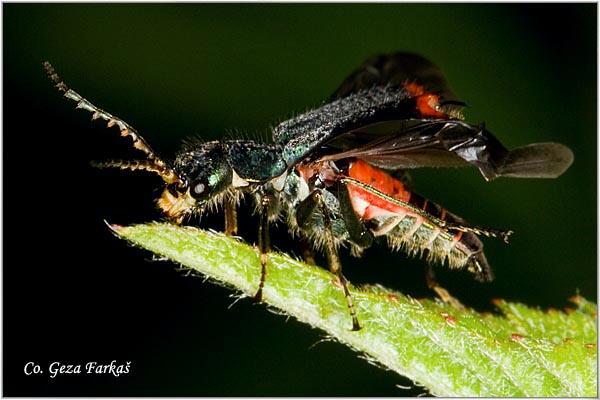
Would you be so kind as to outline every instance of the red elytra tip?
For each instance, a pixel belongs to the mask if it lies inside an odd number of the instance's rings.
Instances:
[[[579,305],[581,302],[582,301],[582,297],[578,295],[574,295],[570,297],[569,296],[568,301],[569,301],[577,305]]]
[[[583,346],[587,347],[585,348],[592,349],[596,347],[596,344],[594,343],[588,343]]]
[[[524,339],[524,336],[517,333],[512,333],[511,335],[511,339],[514,341],[518,342]]]
[[[496,306],[500,306],[505,302],[501,299],[499,298],[495,298],[491,300],[491,303]]]
[[[389,300],[396,303],[398,302],[398,296],[394,294],[391,293],[387,295],[388,300]]]

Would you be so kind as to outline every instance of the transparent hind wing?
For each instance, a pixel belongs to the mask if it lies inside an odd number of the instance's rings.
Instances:
[[[457,120],[446,121],[414,120],[388,121],[374,124],[341,134],[328,144],[332,149],[339,148],[343,151],[324,155],[320,160],[337,160],[349,158],[357,158],[379,167],[389,170],[410,169],[426,167],[458,167],[471,165],[478,168],[486,180],[491,180],[501,177],[524,178],[556,178],[568,169],[573,161],[573,152],[567,147],[558,143],[535,143],[520,147],[509,151],[484,127]]]
[[[567,147],[561,144],[549,142],[550,143],[537,143],[531,144],[511,150],[506,156],[502,165],[497,169],[500,176],[519,178],[556,178],[566,171],[572,163],[574,159],[573,152]]]

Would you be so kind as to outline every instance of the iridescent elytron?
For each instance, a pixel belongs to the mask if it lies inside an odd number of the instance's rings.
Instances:
[[[91,112],[93,119],[101,119],[120,130],[122,136],[131,137],[135,148],[144,153],[144,160],[102,162],[96,166],[153,172],[164,180],[166,186],[156,204],[177,225],[218,206],[224,207],[226,233],[234,235],[237,231],[237,206],[243,196],[250,195],[254,200],[259,218],[259,246],[262,274],[255,297],[260,301],[267,278],[270,223],[284,219],[291,234],[300,236],[315,249],[324,250],[331,270],[338,278],[345,295],[352,318],[352,328],[356,330],[360,327],[338,256],[339,247],[348,247],[354,255],[359,255],[375,241],[386,240],[391,248],[426,257],[428,283],[444,300],[459,304],[435,282],[431,268],[433,261],[455,269],[466,268],[479,280],[488,281],[493,278],[479,236],[499,237],[506,241],[511,232],[477,227],[411,191],[407,181],[406,170],[413,168],[475,166],[487,181],[499,177],[556,178],[572,164],[573,154],[567,147],[556,143],[532,144],[509,151],[481,124],[475,125],[464,122],[461,111],[464,104],[455,97],[438,68],[420,56],[406,52],[372,57],[348,77],[324,105],[281,123],[272,130],[273,144],[247,140],[197,142],[186,144],[172,161],[159,157],[132,126],[92,104],[62,82],[49,63],[45,63],[45,68],[58,89],[81,108]]]

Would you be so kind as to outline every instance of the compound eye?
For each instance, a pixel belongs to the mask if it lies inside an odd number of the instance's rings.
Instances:
[[[208,182],[204,180],[197,180],[192,183],[191,188],[191,193],[193,197],[197,198],[205,196],[209,189]]]

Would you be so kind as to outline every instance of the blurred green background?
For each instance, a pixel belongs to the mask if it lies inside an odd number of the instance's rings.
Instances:
[[[375,53],[403,50],[420,53],[441,66],[456,94],[470,106],[465,113],[469,121],[482,122],[509,148],[540,141],[559,141],[575,151],[575,164],[558,180],[498,180],[487,184],[475,170],[419,170],[412,173],[417,191],[476,224],[515,230],[510,245],[485,239],[487,257],[496,272],[496,282],[485,286],[473,281],[467,274],[438,269],[440,280],[466,304],[491,311],[490,299],[500,297],[546,307],[562,308],[576,291],[596,301],[597,220],[596,167],[597,75],[596,5],[477,5],[443,4],[337,5],[213,4],[131,5],[121,4],[25,5],[3,5],[5,186],[24,166],[22,147],[32,140],[48,140],[46,147],[33,146],[32,152],[43,150],[83,178],[69,183],[69,190],[90,190],[90,196],[77,199],[78,215],[68,208],[48,210],[73,223],[86,224],[101,239],[81,243],[106,264],[115,263],[112,277],[89,291],[91,297],[113,292],[134,301],[138,316],[129,317],[128,301],[111,302],[111,310],[94,329],[120,334],[104,337],[108,362],[126,349],[137,368],[129,378],[85,381],[64,379],[60,382],[22,377],[22,359],[42,356],[26,349],[21,329],[34,329],[47,339],[37,339],[38,350],[57,344],[48,339],[52,318],[34,325],[37,307],[11,297],[19,288],[21,295],[37,296],[30,286],[40,275],[10,275],[19,265],[6,249],[5,283],[15,290],[5,293],[5,315],[33,315],[25,325],[5,323],[5,394],[232,395],[416,395],[423,389],[402,390],[393,385],[407,381],[371,366],[340,345],[326,342],[308,350],[323,334],[242,301],[227,311],[229,291],[185,276],[170,266],[148,263],[149,255],[110,238],[100,220],[128,223],[148,221],[160,217],[151,206],[157,182],[153,179],[92,171],[82,160],[113,157],[128,146],[92,126],[81,112],[71,111],[49,87],[39,64],[48,58],[67,82],[85,96],[133,124],[161,154],[173,155],[184,138],[194,135],[213,140],[234,133],[266,138],[272,124],[321,103],[358,64]],[[418,296],[433,296],[423,285],[422,262],[376,248],[359,260],[344,256],[346,276],[355,283],[379,283]],[[68,358],[69,340],[79,340],[75,358],[90,358],[99,342],[53,334],[65,351],[52,356]],[[82,269],[79,276],[64,273],[71,284],[60,288],[82,294],[81,284],[112,273],[101,269]],[[92,313],[72,314],[72,302],[53,305],[66,329],[77,329],[79,318],[91,318]],[[41,222],[40,215],[25,215],[13,225],[7,217],[4,249],[8,247],[7,229]],[[47,278],[52,280],[63,265],[80,265],[90,253],[80,258],[66,255]],[[274,245],[282,250],[299,253],[284,236],[276,232]],[[241,230],[249,242],[255,241],[254,220],[249,219]],[[46,164],[35,158],[26,164],[42,173]],[[97,136],[97,142],[79,147],[83,135]],[[39,119],[27,110],[37,107],[49,116]],[[97,312],[106,304],[92,302],[88,307]],[[94,152],[106,140],[112,147]]]

